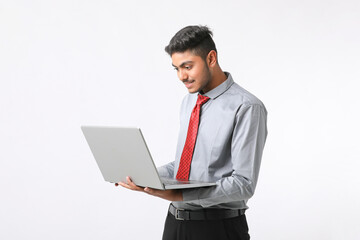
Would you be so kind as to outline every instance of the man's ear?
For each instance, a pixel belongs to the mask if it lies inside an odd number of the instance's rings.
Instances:
[[[217,54],[215,50],[212,50],[208,53],[207,58],[207,63],[209,67],[214,67],[216,65],[217,61]]]

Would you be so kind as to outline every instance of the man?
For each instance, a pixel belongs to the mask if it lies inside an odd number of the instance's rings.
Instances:
[[[127,177],[127,183],[120,183],[116,184],[132,190],[141,191],[171,201],[163,235],[163,240],[186,239],[208,240],[215,239],[219,240],[228,239],[249,239],[248,228],[245,216],[246,204],[248,200],[254,193],[258,177],[262,154],[267,134],[267,128],[266,124],[267,112],[262,102],[253,95],[235,83],[230,73],[222,71],[219,65],[216,48],[212,38],[212,32],[205,26],[188,26],[176,33],[165,50],[171,56],[172,64],[177,72],[178,78],[183,82],[189,93],[183,100],[180,113],[180,130],[175,161],[163,166],[158,169],[161,176],[185,180],[216,181],[216,186],[204,188],[198,188],[182,190],[160,190],[138,187]]]

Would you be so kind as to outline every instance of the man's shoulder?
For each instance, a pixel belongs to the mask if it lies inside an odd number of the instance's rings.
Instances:
[[[236,103],[239,105],[259,105],[264,106],[263,102],[257,97],[253,94],[235,82],[234,82],[230,88],[221,96],[224,100],[231,102]]]

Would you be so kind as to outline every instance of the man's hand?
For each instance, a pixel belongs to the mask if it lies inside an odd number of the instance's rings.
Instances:
[[[162,198],[166,200],[173,201],[183,201],[183,198],[181,190],[160,190],[147,187],[143,188],[138,186],[133,183],[130,177],[127,177],[127,183],[119,182],[120,183],[115,183],[115,187],[119,185],[128,189],[136,191],[144,192],[151,195]]]

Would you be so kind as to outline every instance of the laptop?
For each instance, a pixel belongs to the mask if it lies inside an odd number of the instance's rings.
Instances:
[[[203,182],[197,181],[178,181],[175,179],[165,179],[160,177],[140,129],[141,128],[108,127],[96,126],[80,126],[105,181],[113,183],[121,182],[125,182],[128,175],[136,185],[144,187],[150,187],[156,189],[178,189],[204,187],[216,185],[216,183]]]

